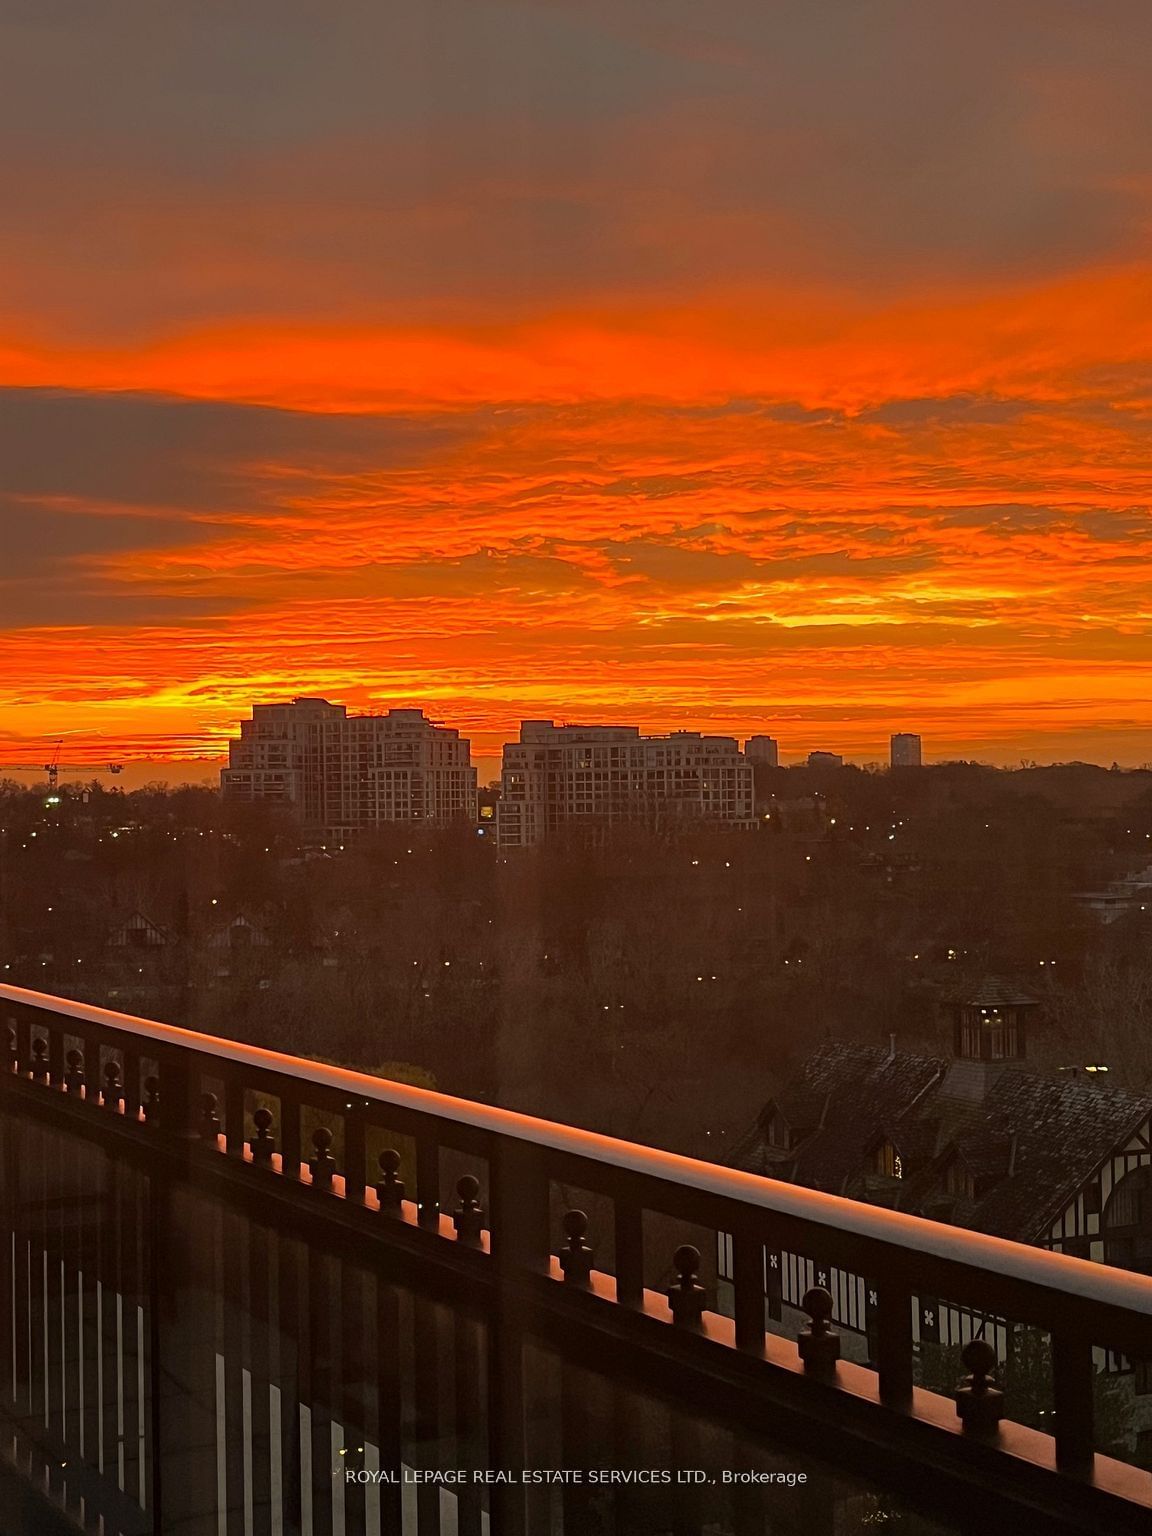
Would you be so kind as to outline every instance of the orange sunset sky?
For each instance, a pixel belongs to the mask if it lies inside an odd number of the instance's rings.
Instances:
[[[471,735],[484,767],[523,714],[777,734],[788,758],[819,746],[874,760],[894,728],[922,730],[929,756],[1152,761],[1152,116],[1146,106],[1152,11],[1146,0],[507,0],[199,0],[6,0],[0,22],[0,763],[44,762],[44,743],[64,737],[63,761],[126,758],[148,776],[204,775],[250,702],[317,692],[361,710],[414,702]]]

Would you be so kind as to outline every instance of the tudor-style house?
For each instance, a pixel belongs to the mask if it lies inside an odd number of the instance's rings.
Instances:
[[[1112,1089],[1104,1073],[1085,1071],[1044,1075],[1030,1067],[1026,1050],[1040,1004],[1015,986],[989,977],[962,990],[942,1004],[948,1025],[948,1054],[930,1057],[878,1046],[826,1041],[811,1054],[790,1086],[765,1106],[728,1161],[741,1169],[1094,1260],[1152,1274],[1152,1098]],[[866,1357],[870,1295],[864,1278],[831,1270],[801,1255],[781,1251],[767,1255],[766,1276],[768,1326],[795,1307],[809,1284],[824,1284],[833,1292],[837,1324],[859,1338],[855,1354]],[[970,1318],[940,1305],[936,1298],[920,1298],[917,1338],[959,1344],[982,1325],[1003,1349],[1007,1334],[999,1320]],[[730,1272],[730,1244],[722,1237],[718,1248],[721,1284]]]

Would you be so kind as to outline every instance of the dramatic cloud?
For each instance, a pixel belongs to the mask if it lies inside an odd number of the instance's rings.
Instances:
[[[68,730],[123,755],[211,755],[252,698],[321,691],[359,708],[409,699],[465,726],[490,753],[523,712],[774,730],[795,751],[817,743],[875,757],[889,728],[922,727],[937,754],[1149,757],[1152,588],[1149,427],[1152,422],[1152,121],[1143,104],[1152,12],[1138,2],[834,0],[822,5],[666,0],[441,0],[434,6],[246,0],[231,6],[14,0],[0,26],[0,452],[0,737],[31,742]]]

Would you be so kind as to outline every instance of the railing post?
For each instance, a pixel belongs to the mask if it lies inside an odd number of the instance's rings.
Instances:
[[[204,1242],[203,1207],[179,1185],[158,1174],[150,1180],[150,1320],[151,1418],[153,1466],[154,1530],[169,1536],[217,1536],[217,1438],[214,1309],[211,1264]]]
[[[416,1135],[416,1194],[419,1225],[438,1230],[440,1214],[440,1187],[439,1144],[433,1131],[421,1129]]]
[[[160,1055],[160,1125],[167,1136],[183,1141],[199,1141],[201,1111],[199,1074],[195,1069],[191,1053],[167,1050]],[[93,1072],[89,1066],[88,1075],[89,1091],[92,1092]]]
[[[1094,1393],[1095,1369],[1091,1342],[1078,1331],[1054,1331],[1051,1338],[1056,1459],[1058,1467],[1065,1472],[1083,1473],[1091,1470],[1095,1454],[1094,1433]]]
[[[230,1066],[226,1072],[224,1086],[225,1130],[225,1142],[227,1153],[230,1157],[243,1158],[245,1145],[244,1128],[244,1082],[239,1067]]]
[[[300,1178],[302,1158],[301,1123],[301,1104],[283,1088],[280,1094],[281,1168],[282,1174],[295,1180]]]
[[[538,1273],[546,1273],[550,1258],[550,1236],[549,1181],[544,1151],[530,1143],[511,1138],[504,1138],[495,1143],[489,1159],[489,1217],[493,1253],[502,1268],[526,1269]]]
[[[617,1304],[638,1308],[643,1305],[644,1279],[643,1207],[629,1198],[628,1193],[622,1191],[614,1196],[614,1237]]]
[[[344,1188],[346,1200],[357,1204],[363,1203],[367,1181],[366,1164],[366,1138],[363,1103],[354,1102],[344,1115]]]
[[[742,1351],[763,1355],[765,1343],[765,1246],[762,1234],[738,1227],[732,1233],[733,1255],[732,1277],[734,1292],[734,1316],[736,1344]]]
[[[886,1279],[880,1283],[876,1306],[876,1363],[881,1401],[891,1408],[904,1409],[912,1403],[913,1369],[912,1298],[909,1286],[902,1281]]]

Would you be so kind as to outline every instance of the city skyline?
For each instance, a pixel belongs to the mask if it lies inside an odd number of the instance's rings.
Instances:
[[[412,700],[457,720],[490,756],[513,722],[563,698],[574,719],[646,718],[656,730],[695,724],[881,756],[888,731],[911,718],[943,755],[1143,762],[1152,721],[1148,405],[1152,358],[1148,275],[1152,150],[1141,69],[1152,13],[1120,0],[1104,24],[1090,8],[892,1],[804,17],[740,3],[727,7],[722,45],[685,0],[631,7],[443,2],[432,18],[351,6],[337,28],[301,0],[183,13],[158,32],[141,0],[69,19],[30,6],[6,24],[0,122],[22,150],[8,161],[0,318],[0,760],[26,742],[67,736],[88,761],[105,748],[170,764],[216,751],[248,698],[323,692],[363,706]]]
[[[637,730],[652,741],[686,732],[733,739],[748,759],[779,767],[844,766],[863,768],[894,766],[897,743],[914,744],[912,757],[900,761],[927,765],[969,760],[993,767],[1051,766],[1071,762],[1133,770],[1149,768],[1151,758],[1121,762],[1100,757],[1036,756],[1024,741],[1014,756],[974,753],[962,742],[956,751],[910,727],[918,722],[889,722],[880,738],[867,738],[859,748],[848,747],[848,732],[825,731],[821,736],[770,716],[756,716],[757,730],[726,729],[711,718],[680,719],[662,726],[635,711],[619,710],[614,717],[577,719],[543,700],[556,716],[556,725],[573,729]],[[28,785],[44,779],[49,759],[56,758],[60,780],[98,780],[127,789],[164,779],[172,783],[215,784],[229,763],[229,745],[236,742],[245,720],[237,717],[224,738],[224,752],[190,759],[131,758],[107,742],[97,744],[96,757],[115,764],[113,771],[102,770],[89,761],[73,769],[68,759],[78,757],[78,743],[67,738],[11,745],[15,758],[0,762],[0,775]],[[462,735],[483,786],[500,781],[507,748],[515,743],[524,726],[539,722],[542,717],[520,715],[500,733],[474,732],[464,719],[434,711],[422,700],[383,701],[357,709],[344,700],[300,695],[250,700],[246,708],[274,709],[315,700],[359,720],[383,720],[390,714],[426,714],[428,723]]]

